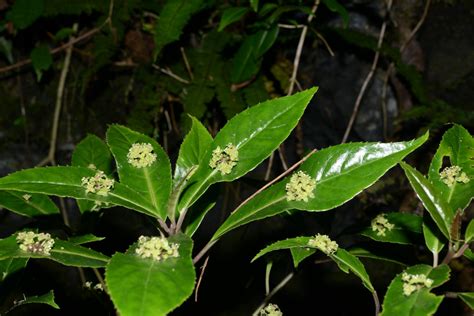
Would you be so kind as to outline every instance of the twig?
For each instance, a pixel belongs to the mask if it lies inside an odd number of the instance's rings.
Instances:
[[[64,50],[65,50],[79,42],[84,40],[99,32],[106,25],[111,23],[111,18],[113,11],[113,0],[111,0],[109,7],[109,14],[105,21],[98,27],[94,28],[87,32],[73,39],[62,45],[50,50],[50,54],[54,55]],[[0,68],[0,73],[8,72],[22,67],[31,63],[33,61],[30,59],[26,59],[14,64]]]
[[[67,49],[62,70],[61,71],[59,82],[57,90],[56,101],[53,119],[53,125],[51,131],[50,146],[49,151],[47,157],[40,162],[37,166],[42,166],[50,163],[55,166],[55,155],[59,122],[62,105],[65,84],[70,65],[71,57],[72,55],[73,45],[70,45]],[[73,28],[74,31],[77,31],[78,27],[78,23],[74,23]],[[71,36],[70,42],[74,40]]]
[[[195,302],[199,301],[198,300],[198,293],[203,276],[209,260],[210,256],[207,256],[206,260],[204,262],[203,266],[201,267],[201,271],[200,276],[197,282],[197,284],[195,290]]]
[[[187,80],[173,73],[171,70],[162,68],[155,64],[152,64],[152,67],[157,70],[163,73],[180,82],[186,84],[190,84],[190,81]]]
[[[449,247],[449,249],[446,255],[441,264],[449,264],[452,260],[462,256],[467,249],[469,248],[469,244],[467,243],[463,244],[458,251],[454,251],[454,250],[451,244]]]
[[[331,48],[329,44],[320,32],[316,31],[314,28],[310,28],[323,43],[326,48],[331,56],[333,57],[335,56],[334,52]]]
[[[385,19],[382,25],[378,40],[376,53],[375,54],[370,71],[365,79],[354,104],[353,111],[343,137],[341,143],[345,143],[348,138],[356,118],[363,98],[368,85],[372,78],[374,74],[377,67],[378,62],[380,55],[380,51],[383,41],[386,29],[387,23],[387,19]],[[387,13],[390,11],[392,4],[392,0],[388,0]]]
[[[270,157],[269,156],[269,160],[268,164],[264,178],[265,181],[268,181],[270,177],[272,167],[273,167],[274,156],[275,156],[273,151]]]
[[[274,287],[272,291],[267,295],[263,301],[254,312],[252,315],[253,316],[258,316],[260,311],[271,299],[277,292],[281,289],[293,278],[294,274],[293,272],[289,274],[278,284],[278,285]]]
[[[375,307],[375,316],[378,316],[380,312],[380,302],[376,291],[374,290],[372,293],[373,298]]]
[[[288,167],[283,151],[284,151],[284,147],[283,144],[281,144],[278,149],[279,156],[283,169],[286,170],[288,169]]]
[[[158,222],[161,228],[169,235],[171,234],[171,230],[167,225],[162,219],[158,219]]]
[[[190,78],[191,80],[195,80],[194,79],[193,73],[188,60],[187,57],[187,56],[183,47],[180,47],[181,54],[187,70]]]
[[[270,291],[270,277],[271,271],[273,264],[273,262],[271,261],[269,262],[268,262],[266,266],[265,277],[265,295],[269,295]]]
[[[97,268],[92,268],[93,271],[100,284],[101,284],[104,290],[106,290],[106,284],[102,276],[98,270]]]
[[[382,97],[382,109],[383,121],[384,139],[388,138],[387,137],[387,128],[388,122],[387,113],[386,98],[388,86],[388,81],[395,67],[394,61],[393,63],[392,61],[387,69],[383,82]],[[400,53],[403,53],[407,46],[411,41],[424,23],[426,19],[430,6],[432,0],[427,0],[424,7],[423,13],[414,29],[411,32],[408,37],[400,47]]]
[[[308,29],[308,26],[311,22],[315,15],[315,14],[320,2],[320,0],[316,0],[312,8],[311,13],[308,17],[307,22],[308,25],[305,25],[302,29],[302,30],[298,44],[293,64],[293,70],[292,75],[290,80],[290,84],[288,92],[288,95],[291,95],[293,92],[296,79],[298,71],[300,60],[301,55],[304,44]]]
[[[304,28],[305,26],[301,24],[294,25],[288,24],[284,24],[280,23],[279,22],[278,27],[288,29],[297,29]]]
[[[193,264],[196,264],[204,255],[217,241],[218,240],[212,240],[208,242],[201,250],[193,259]]]

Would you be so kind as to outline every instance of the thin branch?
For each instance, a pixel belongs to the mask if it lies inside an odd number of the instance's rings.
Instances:
[[[218,240],[212,240],[208,242],[201,250],[193,259],[193,264],[196,264],[209,250],[217,241]]]
[[[365,79],[354,104],[353,111],[343,137],[341,143],[345,143],[347,140],[352,129],[354,123],[356,119],[362,100],[370,82],[376,70],[380,55],[380,51],[383,41],[386,29],[387,23],[387,19],[385,19],[383,23],[380,31],[377,45],[377,49],[372,63],[370,71]],[[388,0],[387,11],[388,13],[391,8],[392,4],[392,0]]]
[[[105,281],[100,273],[97,268],[92,268],[93,271],[100,284],[101,284],[103,289],[106,290],[106,285]]]
[[[294,274],[293,272],[289,274],[278,284],[278,285],[274,287],[272,291],[267,295],[263,301],[254,312],[252,315],[253,316],[258,316],[260,311],[271,299],[276,293],[280,290],[293,278]]]
[[[180,82],[186,84],[190,84],[190,81],[187,80],[173,73],[170,69],[166,69],[162,68],[155,64],[152,64],[152,67],[157,70],[163,73]]]
[[[198,292],[200,287],[201,281],[202,283],[203,276],[209,260],[210,256],[207,256],[206,260],[204,262],[203,266],[201,267],[201,271],[200,276],[197,282],[195,290],[195,302],[199,301],[198,300]]]
[[[267,181],[269,180],[271,174],[271,170],[273,166],[274,157],[275,155],[273,151],[271,155],[269,158],[269,162],[265,173],[264,180]]]
[[[375,316],[378,316],[380,312],[380,302],[376,291],[374,290],[372,293],[373,298],[375,307]]]
[[[186,67],[188,73],[191,80],[194,80],[194,78],[192,70],[188,60],[187,56],[183,47],[180,47],[181,54]]]
[[[54,113],[53,118],[53,125],[51,130],[50,145],[49,151],[47,157],[40,162],[37,166],[42,166],[50,163],[55,166],[55,157],[57,138],[59,123],[60,114],[61,112],[64,89],[68,72],[70,67],[71,56],[72,56],[73,45],[69,45],[67,49],[62,70],[61,71],[60,77],[57,90],[56,101]],[[73,28],[74,31],[77,31],[78,27],[78,23],[74,23]],[[75,41],[72,36],[69,42]]]
[[[304,26],[306,25],[299,24],[295,25],[289,24],[284,24],[280,23],[279,22],[278,27],[286,29],[298,29],[306,27]]]
[[[320,32],[316,31],[314,28],[310,28],[323,43],[326,48],[331,56],[332,57],[336,56],[335,55],[334,51],[331,48],[329,44]]]
[[[308,29],[308,26],[311,22],[315,15],[315,14],[320,2],[320,0],[316,0],[312,8],[311,13],[308,17],[307,21],[307,25],[305,25],[302,29],[302,30],[298,44],[293,64],[293,70],[292,75],[290,80],[290,84],[287,95],[291,95],[293,93],[294,87],[296,80],[297,75],[300,62],[300,59],[304,44]]]

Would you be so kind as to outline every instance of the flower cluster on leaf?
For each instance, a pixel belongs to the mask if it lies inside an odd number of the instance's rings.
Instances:
[[[311,238],[308,242],[308,246],[316,248],[320,250],[326,254],[327,255],[331,255],[335,253],[338,249],[338,244],[330,239],[329,236],[325,235],[318,234],[313,238]]]
[[[286,185],[286,197],[288,201],[303,201],[308,202],[309,198],[314,198],[314,194],[313,192],[316,186],[316,180],[311,177],[303,171],[298,171],[291,176],[290,181]]]
[[[94,176],[90,177],[83,177],[81,181],[82,181],[82,185],[85,189],[87,193],[92,193],[103,196],[107,196],[109,192],[110,192],[114,185],[114,180],[107,177],[103,171],[98,170]]]
[[[138,245],[134,252],[140,257],[143,258],[150,258],[156,261],[160,261],[165,260],[172,257],[178,257],[179,255],[178,248],[179,250],[179,245],[175,243],[171,243],[164,237],[150,237],[140,236],[138,240]]]
[[[443,169],[444,170],[440,172],[440,177],[444,184],[445,183],[448,187],[452,187],[455,183],[468,183],[470,180],[466,173],[462,172],[462,168],[458,166],[450,166],[452,167],[447,167]]]
[[[37,233],[30,231],[26,231],[24,232],[19,232],[17,235],[16,240],[19,245],[19,248],[23,251],[35,254],[50,256],[50,252],[53,247],[55,242],[53,238],[51,238],[50,234],[46,233]]]
[[[130,148],[127,154],[128,163],[137,168],[142,168],[151,166],[156,160],[157,156],[153,151],[153,146],[149,143],[134,143]]]
[[[394,224],[390,223],[386,217],[386,214],[381,214],[377,215],[371,222],[371,227],[372,231],[377,232],[377,236],[384,236],[386,235],[386,231],[391,231],[395,226]]]
[[[271,304],[271,303],[259,310],[259,316],[282,316],[283,314],[279,308],[276,304]]]
[[[410,296],[412,293],[417,291],[424,287],[428,287],[427,288],[431,287],[433,280],[426,277],[426,275],[422,274],[409,274],[405,272],[402,274],[403,288],[403,294],[406,296]]]
[[[229,143],[223,150],[219,145],[213,150],[211,160],[210,158],[209,166],[213,169],[218,170],[222,175],[229,174],[238,162],[238,149],[233,144]]]

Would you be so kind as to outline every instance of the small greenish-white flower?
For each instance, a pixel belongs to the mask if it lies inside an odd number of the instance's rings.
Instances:
[[[150,237],[140,236],[138,240],[138,245],[135,251],[136,254],[142,258],[150,258],[156,261],[160,261],[165,260],[171,257],[179,257],[178,247],[179,249],[179,244],[174,243],[170,243],[165,237]]]
[[[403,293],[405,296],[409,296],[414,292],[419,290],[424,287],[428,288],[432,286],[433,282],[433,280],[426,277],[426,275],[422,274],[409,274],[405,272],[402,274],[403,288]]]
[[[22,195],[22,196],[25,201],[29,201],[31,197],[31,195],[27,194],[26,194]]]
[[[311,238],[308,242],[308,246],[319,249],[327,255],[330,255],[335,253],[338,249],[338,244],[334,241],[333,241],[326,235],[317,234],[314,238]]]
[[[286,197],[288,201],[303,201],[308,202],[308,198],[314,198],[314,194],[313,192],[316,186],[316,180],[311,177],[303,171],[298,171],[291,176],[290,181],[286,185]]]
[[[128,161],[131,165],[137,168],[142,168],[151,166],[156,160],[157,156],[153,151],[153,146],[149,143],[134,143],[130,148],[127,155]]]
[[[448,187],[452,187],[456,182],[463,183],[467,183],[471,180],[470,179],[465,172],[462,172],[462,168],[458,166],[454,165],[454,166],[444,168],[440,173],[440,177],[443,183],[445,183]]]
[[[390,223],[386,217],[386,214],[381,214],[377,215],[371,222],[371,227],[372,231],[377,232],[377,236],[385,236],[386,230],[391,231],[395,226],[394,224]]]
[[[218,170],[222,175],[229,174],[238,162],[238,150],[233,144],[229,143],[223,150],[219,145],[213,150],[211,160],[210,158],[209,166],[213,169]]]
[[[88,289],[91,289],[92,287],[92,282],[88,281],[87,280],[84,284],[84,287]]]
[[[85,189],[86,193],[92,193],[103,196],[107,196],[109,192],[110,192],[114,185],[114,180],[107,177],[103,171],[98,170],[94,176],[88,177],[83,177],[81,181],[82,181],[82,185]]]
[[[283,314],[279,308],[276,304],[271,304],[271,303],[259,310],[259,316],[282,316]]]
[[[51,238],[50,234],[46,233],[36,233],[32,231],[27,231],[23,232],[20,232],[17,234],[16,241],[22,251],[29,252],[35,254],[50,256],[50,252],[53,247],[55,242],[53,238]]]
[[[104,287],[103,287],[102,283],[98,283],[92,288],[95,290],[100,291],[104,291]]]
[[[92,170],[97,170],[97,169],[96,165],[91,163],[92,164],[89,164],[87,168],[91,169]]]

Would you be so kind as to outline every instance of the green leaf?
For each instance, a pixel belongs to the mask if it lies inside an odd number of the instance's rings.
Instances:
[[[30,217],[44,215],[59,214],[60,212],[58,208],[54,202],[46,196],[41,194],[32,194],[22,193],[14,191],[0,191],[0,207],[2,207],[20,215]]]
[[[107,144],[95,135],[90,134],[80,142],[76,147],[73,153],[71,162],[72,166],[88,167],[94,170],[102,170],[106,175],[111,176],[113,159]],[[94,201],[82,200],[77,201],[81,213],[93,210],[98,210],[99,207]]]
[[[258,31],[258,32],[247,37],[242,44],[233,59],[233,63],[231,71],[231,81],[234,83],[240,83],[249,80],[258,73],[263,55],[273,45],[277,38],[279,28],[275,23],[271,28]]]
[[[50,68],[53,62],[52,56],[48,47],[44,45],[41,45],[35,48],[34,48],[30,55],[33,67],[35,70],[37,76],[37,80],[40,81],[42,77],[42,73]]]
[[[68,240],[70,242],[77,245],[82,245],[82,244],[94,242],[103,240],[106,238],[104,237],[99,237],[92,234],[86,234],[86,235],[70,237]]]
[[[406,175],[412,187],[416,193],[442,233],[449,239],[450,235],[450,229],[453,219],[454,213],[450,207],[432,184],[419,172],[404,162],[400,162],[400,166],[404,169]]]
[[[261,192],[250,201],[232,213],[211,239],[215,240],[227,232],[238,227],[256,220],[272,216],[290,209],[313,211],[326,211],[341,205],[352,198],[371,185],[397,163],[406,156],[424,143],[429,135],[425,135],[413,141],[394,143],[355,143],[343,144],[327,148],[315,153],[305,161],[299,169],[316,179],[316,187],[313,192],[315,197],[306,202],[302,201],[287,201],[285,186],[289,182],[290,176]]]
[[[322,1],[330,10],[339,14],[343,20],[344,24],[344,27],[347,27],[349,22],[349,14],[347,10],[336,0],[324,0]]]
[[[443,296],[437,296],[431,293],[430,290],[441,285],[449,280],[450,268],[446,265],[441,265],[435,268],[421,264],[407,268],[404,272],[411,274],[423,274],[434,281],[430,288],[424,287],[408,296],[403,295],[403,288],[402,273],[396,276],[392,281],[389,286],[383,302],[383,310],[380,316],[398,316],[402,315],[419,316],[428,316],[434,314],[443,299]]]
[[[30,296],[18,301],[17,300],[15,304],[9,311],[9,312],[14,309],[20,306],[28,304],[43,304],[48,305],[56,309],[60,309],[60,307],[56,304],[53,290],[52,290],[47,293],[43,295],[37,296]]]
[[[193,14],[194,14],[204,7],[204,0],[198,0],[190,1],[188,0],[167,0],[162,9],[155,29],[155,58],[161,51],[164,46],[179,39],[183,29]]]
[[[0,190],[6,190],[28,192],[65,197],[72,197],[78,199],[85,199],[95,201],[102,203],[109,203],[126,207],[149,215],[154,216],[154,208],[142,195],[126,186],[116,182],[112,191],[106,197],[91,193],[86,194],[85,189],[82,185],[82,177],[90,177],[95,175],[95,171],[88,168],[80,167],[68,167],[60,166],[58,167],[49,167],[29,169],[16,172],[0,179]]]
[[[211,135],[201,122],[194,117],[190,116],[192,123],[191,129],[184,139],[180,147],[174,175],[174,179],[175,183],[180,182],[188,173],[193,167],[198,166],[213,140]]]
[[[28,258],[7,258],[9,259],[0,260],[0,281],[4,281],[8,276],[26,267],[28,260]]]
[[[290,248],[291,255],[293,260],[294,267],[297,268],[300,263],[305,259],[315,253],[316,251],[315,249],[307,248]]]
[[[12,46],[12,42],[4,37],[0,37],[0,51],[10,64],[13,64]]]
[[[219,24],[218,31],[222,31],[224,29],[229,25],[240,20],[249,10],[248,8],[244,7],[232,7],[224,10]]]
[[[362,280],[364,285],[369,291],[374,292],[374,290],[369,277],[362,263],[359,259],[350,253],[340,247],[334,254],[329,255],[330,258],[337,263],[341,270],[347,273],[351,271]],[[252,262],[264,255],[270,252],[278,250],[287,249],[293,250],[297,248],[304,249],[313,248],[308,246],[308,241],[314,237],[297,237],[295,238],[291,238],[273,243],[260,251],[252,260]],[[295,266],[297,266],[301,260],[309,256],[309,255],[304,256],[301,252],[297,254],[296,262],[294,256],[293,258]],[[307,253],[312,254],[311,250]]]
[[[288,136],[299,120],[308,104],[318,88],[314,88],[290,96],[267,101],[254,106],[238,114],[227,123],[216,136],[212,144],[208,149],[202,160],[198,169],[189,181],[190,185],[179,204],[179,210],[187,209],[211,184],[224,181],[232,181],[242,176],[253,169],[272,153]],[[213,150],[219,147],[224,148],[229,144],[233,144],[238,149],[238,162],[229,174],[222,174],[209,166]]]
[[[75,244],[70,242],[58,239],[54,239],[55,241],[54,246],[51,250],[49,255],[38,254],[22,251],[16,241],[16,234],[4,239],[0,239],[0,260],[11,258],[32,258],[49,259],[60,263],[67,266],[84,267],[103,267],[108,263],[109,259],[107,256],[93,250]]]
[[[418,239],[420,239],[422,231],[422,217],[410,214],[396,212],[384,214],[387,221],[395,226],[390,230],[386,230],[384,235],[378,235],[378,231],[373,231],[371,227],[368,227],[361,232],[361,234],[374,240],[384,242],[403,244],[415,244]]]
[[[203,220],[206,214],[216,205],[216,201],[212,201],[205,203],[201,203],[199,201],[191,207],[186,217],[184,224],[185,230],[184,228],[184,233],[189,236],[193,236],[199,227]]]
[[[162,148],[156,141],[149,137],[119,125],[111,125],[107,132],[107,142],[114,156],[121,183],[138,192],[153,206],[153,214],[158,217],[165,219],[167,215],[167,205],[171,190],[171,167],[168,157]],[[131,146],[136,143],[144,143],[151,144],[156,155],[156,159],[151,166],[140,168],[135,167],[128,162],[127,155]]]
[[[259,0],[250,0],[250,4],[253,10],[256,12],[258,11]]]
[[[428,178],[443,198],[446,200],[453,210],[461,209],[464,210],[470,203],[474,195],[474,166],[471,161],[474,157],[474,138],[470,135],[468,131],[461,126],[456,124],[444,134],[437,151],[432,160],[428,174]],[[454,182],[452,186],[446,185],[441,179],[440,173],[443,166],[443,159],[448,156],[452,166],[459,166],[471,181],[467,183]]]
[[[209,86],[206,81],[201,80],[196,83],[190,85],[183,89],[182,100],[185,112],[190,115],[194,116],[198,118],[202,118],[207,108],[207,104],[213,100],[215,93],[214,89]]]
[[[432,221],[428,221],[427,223],[423,223],[423,233],[425,241],[425,243],[428,249],[432,252],[434,256],[437,256],[444,246],[444,242],[442,242],[443,237],[441,233]]]
[[[474,262],[474,252],[470,249],[469,248],[465,250],[463,256],[472,262]]]
[[[366,249],[358,247],[354,248],[351,248],[349,251],[350,253],[359,258],[367,258],[384,261],[391,262],[399,265],[406,266],[406,264],[402,262],[392,258],[390,258],[386,256],[382,256],[375,253]]]
[[[179,257],[171,258],[158,262],[151,259],[143,259],[134,254],[135,246],[132,246],[126,254],[116,253],[112,258],[106,269],[106,282],[110,296],[121,316],[156,316],[165,315],[183,303],[193,293],[195,278],[195,272],[191,257],[192,253],[192,240],[185,235],[180,234],[171,237],[167,240],[179,244]]]
[[[470,135],[468,131],[461,126],[456,124],[445,133],[431,162],[428,174],[428,178],[444,200],[448,203],[453,211],[459,209],[464,210],[470,203],[474,196],[474,166],[472,162],[474,158],[474,138]],[[459,166],[471,181],[464,183],[456,182],[451,186],[446,185],[441,179],[440,173],[442,170],[444,157],[448,157],[452,166]]]
[[[456,293],[459,298],[465,303],[470,307],[468,308],[474,309],[474,292],[465,292],[461,293]]]
[[[471,219],[466,229],[465,234],[465,239],[464,237],[465,243],[467,243],[471,242],[474,238],[474,219]]]
[[[42,14],[44,5],[43,0],[16,0],[13,5],[10,11],[6,15],[7,20],[11,21],[17,29],[21,30],[26,28],[35,22]]]

